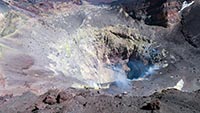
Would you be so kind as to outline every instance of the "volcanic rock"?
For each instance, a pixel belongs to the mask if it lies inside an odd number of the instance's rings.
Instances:
[[[152,100],[151,102],[146,104],[147,105],[142,106],[141,110],[142,109],[147,110],[159,110],[160,108],[160,101],[158,100]]]
[[[73,98],[73,95],[68,92],[67,93],[63,91],[62,91],[58,94],[57,98],[57,102],[60,103],[65,102],[63,101],[68,101]]]
[[[169,26],[179,23],[181,21],[181,17],[179,13],[180,10],[182,6],[183,0],[146,0],[138,0],[134,1],[128,0],[130,1],[126,0],[120,3],[125,11],[129,13],[132,18],[145,21],[146,24],[151,25],[157,25],[166,27]],[[186,2],[190,3],[191,1],[189,0]]]
[[[24,112],[55,113],[53,112],[98,113],[123,112],[138,113],[151,112],[146,110],[165,113],[189,113],[193,112],[200,113],[200,108],[199,91],[192,92],[199,89],[200,85],[199,79],[200,71],[200,57],[198,35],[199,16],[195,16],[199,11],[198,5],[195,0],[194,5],[181,11],[183,22],[169,29],[156,26],[150,26],[134,19],[135,18],[144,21],[148,24],[166,26],[177,23],[180,17],[176,16],[180,8],[179,1],[173,0],[168,0],[153,1],[155,0],[133,2],[137,3],[138,9],[128,9],[124,8],[128,13],[133,15],[133,19],[122,10],[107,4],[100,5],[92,4],[97,0],[91,0],[85,1],[80,5],[73,4],[79,4],[79,0],[69,3],[65,0],[48,0],[45,2],[42,0],[10,0],[9,4],[2,5],[11,7],[11,11],[5,13],[0,23],[0,29],[1,33],[0,37],[0,74],[2,86],[0,89],[0,95],[13,94],[13,96],[3,97],[0,106],[0,112],[7,113]],[[35,94],[30,93],[22,94],[27,91],[31,91]],[[126,0],[120,0],[121,4],[124,4]],[[175,90],[169,89],[174,87],[180,90]],[[56,88],[60,90],[48,90]],[[154,71],[155,64],[157,70]],[[71,89],[66,89],[70,87],[75,87]],[[183,89],[185,92],[178,91]],[[167,88],[168,90],[160,91]],[[98,0],[104,2],[106,0]]]
[[[180,1],[176,0],[162,0],[158,1],[154,0],[150,0],[147,2],[151,5],[147,8],[147,16],[146,23],[152,25],[160,25],[166,27],[170,25],[171,24],[175,24],[179,22],[180,21],[180,17],[178,12],[181,8],[181,4],[182,4]]]
[[[158,110],[163,113],[192,113],[196,112],[196,113],[200,112],[199,105],[200,105],[199,100],[199,96],[200,96],[198,91],[189,93],[187,92],[183,92],[176,90],[166,90],[160,93],[156,93],[151,95],[152,96],[138,97],[127,95],[120,95],[120,99],[119,97],[114,95],[100,94],[95,94],[92,96],[89,94],[94,91],[90,90],[89,93],[85,94],[85,98],[79,95],[83,90],[78,90],[68,89],[70,90],[62,91],[62,92],[66,94],[70,91],[74,93],[75,94],[74,99],[60,103],[59,103],[52,105],[36,105],[36,103],[38,103],[42,101],[40,97],[35,98],[35,96],[29,94],[28,98],[27,98],[27,94],[23,94],[23,96],[17,97],[12,97],[7,102],[0,105],[0,111],[3,112],[8,112],[8,113],[15,110],[21,112],[35,112],[39,113],[50,112],[65,112],[88,113],[102,113],[100,112],[108,113],[112,112],[119,113],[123,111],[126,112],[143,113],[147,110],[155,111]],[[19,100],[23,100],[26,104],[25,106],[20,106],[16,103],[13,104],[14,101],[17,101],[22,102]],[[57,94],[57,90],[52,90],[45,94],[48,94],[53,93]],[[23,99],[26,98],[30,100],[31,98],[31,101],[24,100]],[[158,97],[162,97],[163,98],[158,98]],[[145,105],[142,103],[146,103]],[[142,109],[141,107],[142,104]]]
[[[200,28],[199,30],[200,25],[199,21],[200,19],[200,15],[199,10],[200,12],[200,8],[199,4],[200,4],[197,0],[192,7],[188,9],[183,12],[182,17],[183,18],[181,22],[182,26],[182,29],[181,30],[184,36],[186,41],[192,46],[196,48],[199,48],[200,46]]]
[[[42,96],[40,97],[43,98],[43,102],[46,104],[52,105],[57,103],[57,100],[58,90],[54,90],[56,91],[52,90],[48,92]]]

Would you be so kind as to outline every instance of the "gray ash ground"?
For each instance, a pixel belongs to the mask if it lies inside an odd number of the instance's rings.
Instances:
[[[9,1],[5,0],[0,2],[0,28],[0,37],[1,57],[0,64],[1,68],[0,79],[0,112],[5,113],[83,113],[111,113],[109,112],[124,113],[200,113],[200,70],[200,51],[199,47],[200,41],[199,28],[200,24],[199,20],[200,2],[196,0],[193,5],[184,9],[180,14],[181,20],[175,24],[166,28],[160,26],[144,24],[143,20],[139,21],[129,16],[126,11],[117,6],[113,6],[116,2],[111,7],[109,6],[112,1],[107,1],[103,0],[99,1],[92,0],[79,2],[79,0],[53,2],[53,0],[47,2],[49,4],[44,6],[43,0],[40,3],[28,1]],[[138,51],[139,57],[133,53],[135,44],[138,48],[142,43],[147,44],[151,39],[157,44],[154,46],[159,46],[161,56],[166,54],[166,56],[158,62],[163,67],[149,75],[144,77],[144,73],[152,66],[152,59],[147,58],[143,53]],[[102,82],[101,86],[110,84],[110,88],[100,89],[94,89],[99,81],[95,81],[96,78],[107,78]],[[110,75],[112,67],[115,73],[114,80]],[[75,83],[79,83],[78,88],[71,88]],[[101,66],[105,64],[108,66],[108,70]],[[134,79],[133,82],[127,79]],[[88,82],[88,78],[93,80]],[[114,81],[122,79],[120,82]],[[139,80],[140,77],[145,80]],[[117,76],[116,72],[120,72]],[[95,75],[94,79],[91,75]],[[139,48],[138,50],[144,50]]]

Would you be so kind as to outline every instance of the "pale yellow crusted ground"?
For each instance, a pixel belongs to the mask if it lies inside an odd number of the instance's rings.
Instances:
[[[107,88],[110,86],[108,85],[102,86],[98,84],[102,84],[111,82],[115,81],[115,77],[113,71],[109,69],[108,69],[103,66],[105,62],[102,61],[104,55],[108,54],[108,52],[111,52],[111,48],[107,47],[104,46],[106,46],[105,37],[109,40],[112,47],[115,48],[125,47],[129,50],[133,50],[135,45],[136,46],[137,46],[140,53],[142,54],[146,53],[143,51],[145,51],[144,46],[147,50],[153,43],[153,41],[149,40],[144,37],[139,35],[139,33],[136,29],[128,28],[125,26],[116,25],[116,26],[105,27],[105,28],[100,29],[92,27],[82,28],[79,29],[75,35],[69,36],[69,38],[74,40],[75,44],[69,40],[63,41],[61,43],[52,45],[51,46],[56,49],[60,54],[65,53],[64,57],[56,57],[56,54],[51,54],[47,57],[58,64],[56,65],[50,64],[50,68],[54,70],[58,70],[61,71],[67,75],[69,70],[73,70],[69,67],[71,65],[67,63],[70,58],[73,59],[79,63],[80,74],[76,77],[81,80],[86,81],[86,84],[79,84],[75,83],[72,87],[81,88],[92,88],[96,89],[103,88]],[[114,33],[123,34],[129,37],[128,38],[120,37]],[[97,69],[93,68],[94,62],[94,60],[96,60],[98,64],[95,64],[99,68]],[[84,60],[82,60],[78,57],[79,53]],[[79,47],[80,51],[78,51],[74,48]],[[109,63],[109,59],[108,58],[106,63],[110,64]],[[65,38],[68,39],[68,37]]]
[[[26,16],[18,13],[19,12],[11,11],[5,14],[4,15],[2,19],[0,19],[1,23],[0,21],[0,37],[5,37],[14,33],[15,32],[25,24]]]

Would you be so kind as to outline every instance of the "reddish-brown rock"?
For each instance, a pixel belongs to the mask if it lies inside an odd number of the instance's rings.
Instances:
[[[181,18],[179,14],[179,10],[180,10],[182,6],[183,0],[142,0],[138,1],[129,1],[121,3],[121,4],[125,11],[129,13],[131,17],[135,18],[136,19],[145,21],[146,24],[153,25],[157,25],[166,27],[177,23],[180,22]]]
[[[147,15],[146,22],[147,24],[156,25],[160,25],[166,27],[170,25],[175,24],[179,22],[181,20],[178,12],[181,8],[181,4],[182,4],[180,1],[176,0],[148,0],[149,5],[150,4],[146,11],[147,11]]]
[[[69,93],[67,93],[63,91],[59,93],[57,97],[57,102],[60,103],[61,103],[68,100],[72,99],[73,95]]]

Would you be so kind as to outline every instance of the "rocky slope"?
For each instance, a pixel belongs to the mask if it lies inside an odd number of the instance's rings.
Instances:
[[[117,5],[121,5],[125,11],[126,10],[129,14],[129,15],[135,19],[141,20],[145,22],[146,24],[151,25],[157,25],[167,27],[167,26],[171,26],[180,22],[181,18],[181,10],[190,4],[190,5],[194,2],[190,0],[182,1],[184,0],[158,0],[160,1],[154,0],[125,0],[125,1],[113,3],[113,4]]]
[[[182,18],[183,18],[181,23],[182,25],[182,30],[181,30],[184,36],[186,41],[196,48],[199,48],[200,42],[199,38],[200,36],[199,32],[200,30],[198,29],[200,24],[199,24],[198,20],[200,19],[200,16],[198,12],[200,9],[199,3],[196,3],[192,8],[185,11],[185,13],[183,13]]]
[[[174,89],[168,90],[164,90],[159,93],[155,93],[149,96],[142,97],[138,97],[132,96],[125,94],[109,95],[102,91],[86,90],[69,89],[65,91],[52,90],[40,96],[37,96],[31,93],[25,93],[21,96],[15,97],[1,97],[0,111],[3,113],[9,113],[13,112],[22,113],[72,113],[70,112],[77,113],[95,113],[93,112],[100,113],[111,113],[109,112],[119,113],[123,112],[128,113],[186,113],[200,113],[200,105],[199,101],[200,97],[199,91],[193,92],[192,93],[182,92]]]
[[[141,1],[123,0],[119,1],[93,0],[78,0],[60,1],[48,0],[48,2],[31,0],[5,0],[0,2],[0,39],[0,96],[0,111],[4,113],[17,112],[73,112],[77,113],[82,112],[129,112],[144,113],[148,112],[175,113],[196,113],[200,112],[199,107],[200,70],[199,29],[199,8],[200,4],[198,0],[185,2],[180,0],[161,0],[155,3],[155,0]],[[176,88],[176,90],[170,88]],[[183,92],[177,90],[182,90]]]

